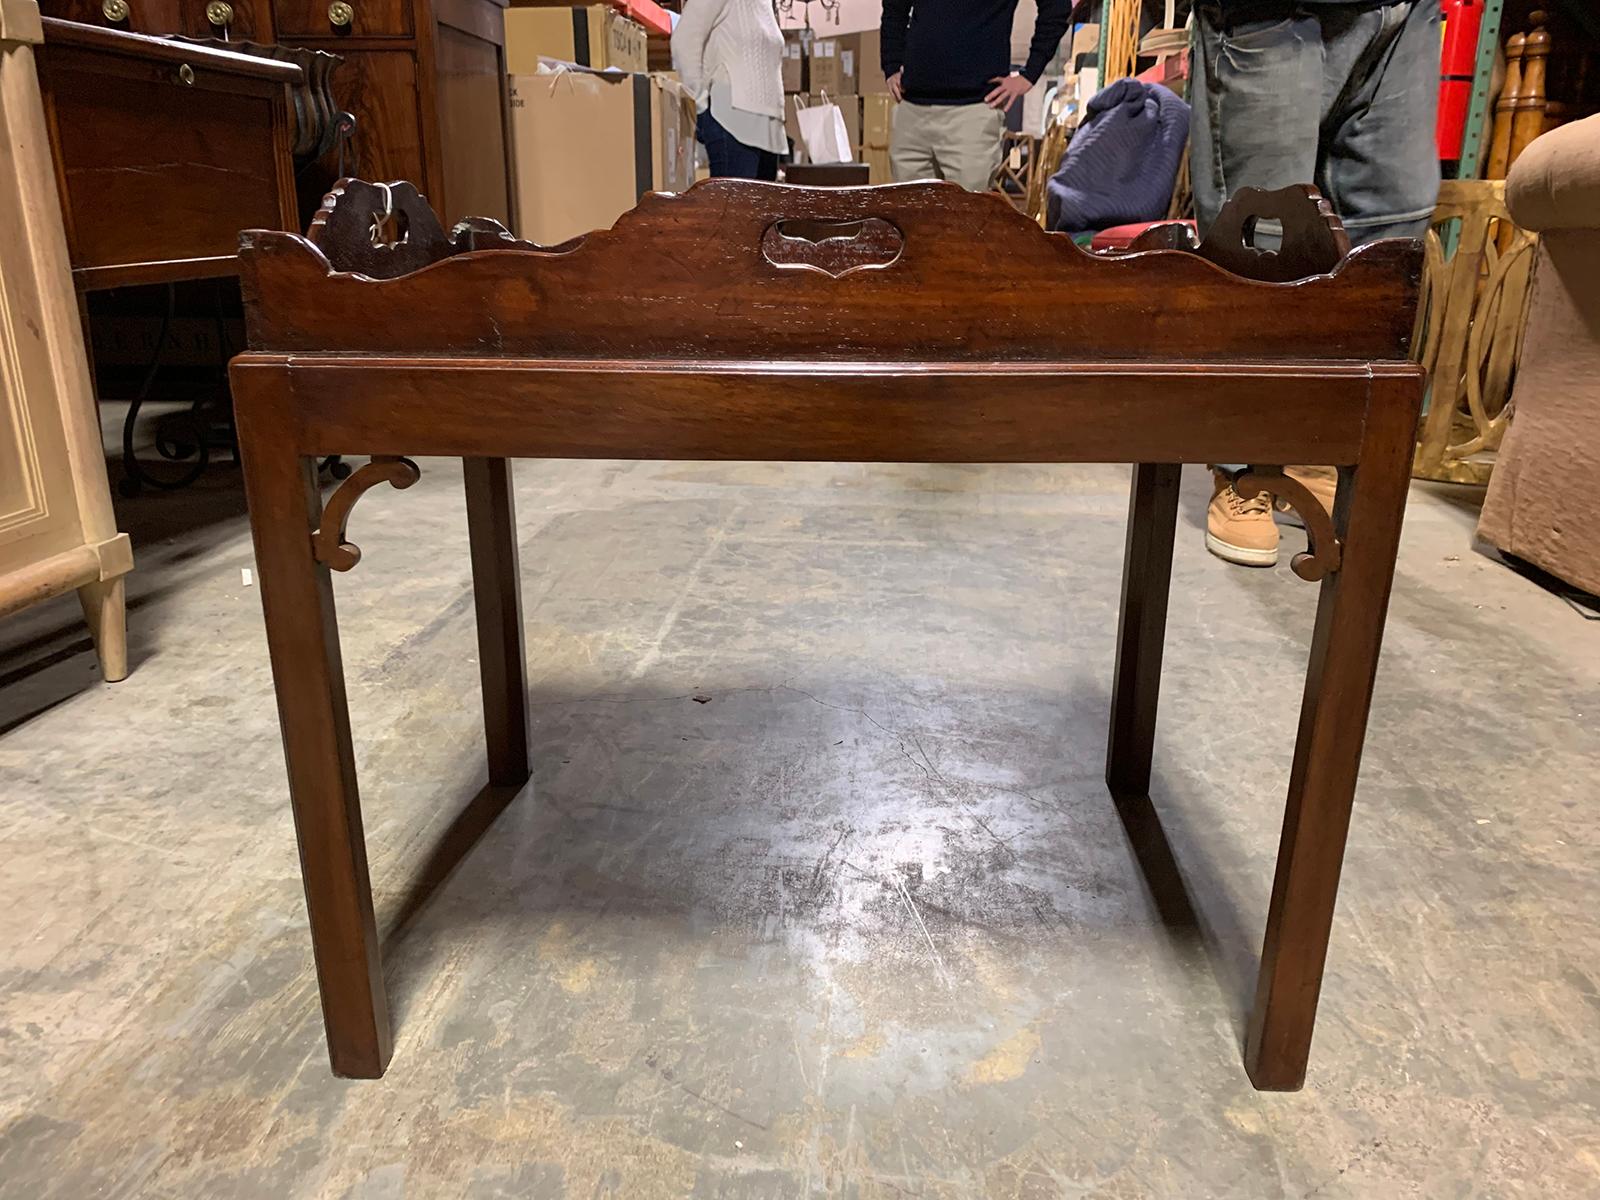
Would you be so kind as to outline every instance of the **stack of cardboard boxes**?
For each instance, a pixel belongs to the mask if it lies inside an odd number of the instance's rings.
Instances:
[[[507,9],[504,17],[506,71],[511,76],[537,73],[539,58],[547,58],[601,70],[610,69],[632,72],[646,72],[648,58],[647,35],[643,27],[605,4],[578,7],[515,7]]]
[[[695,104],[671,71],[650,71],[651,58],[662,63],[661,39],[649,40],[643,27],[606,4],[562,7],[524,0],[505,10],[505,50],[511,110],[511,138],[516,197],[514,233],[547,246],[611,224],[647,191],[683,191],[695,180]],[[869,163],[871,183],[890,181],[888,151],[894,106],[881,70],[879,34],[875,31],[823,38],[787,31],[783,69],[788,131],[800,161],[805,161],[795,114],[798,104],[830,102],[840,106],[856,160]]]
[[[505,45],[516,200],[513,229],[520,237],[551,246],[592,230],[607,228],[647,191],[683,191],[695,181],[695,112],[694,100],[670,72],[649,73],[645,28],[606,5],[574,7],[512,7],[505,10]]]
[[[881,70],[879,33],[875,30],[833,37],[803,38],[798,31],[786,31],[784,75],[787,132],[796,150],[796,161],[805,161],[795,112],[800,105],[830,102],[840,107],[856,159],[869,165],[871,183],[890,182],[888,150],[894,103]]]

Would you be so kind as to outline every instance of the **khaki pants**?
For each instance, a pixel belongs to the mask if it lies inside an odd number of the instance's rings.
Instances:
[[[987,191],[1002,159],[1004,114],[982,103],[944,106],[903,102],[896,106],[890,150],[892,173],[897,182],[934,178],[947,179],[971,191]]]

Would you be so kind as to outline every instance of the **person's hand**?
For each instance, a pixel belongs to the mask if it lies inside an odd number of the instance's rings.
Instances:
[[[889,76],[886,81],[890,94],[896,102],[900,102],[903,98],[902,83],[901,84],[902,71],[896,71],[893,75]]]
[[[1005,76],[994,77],[990,82],[997,86],[985,96],[985,104],[1007,113],[1014,103],[1030,91],[1033,85],[1025,76],[1015,72]]]

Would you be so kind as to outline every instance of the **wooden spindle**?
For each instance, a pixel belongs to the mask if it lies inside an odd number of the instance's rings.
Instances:
[[[1529,16],[1535,28],[1527,35],[1523,59],[1522,84],[1514,104],[1508,168],[1514,164],[1528,145],[1543,132],[1546,106],[1546,73],[1551,40],[1543,25],[1545,14],[1536,10]]]
[[[1505,178],[1509,168],[1513,118],[1516,103],[1522,89],[1522,61],[1525,51],[1526,35],[1518,33],[1508,39],[1505,50],[1506,64],[1504,81],[1495,108],[1488,162],[1484,178],[1492,180]]]

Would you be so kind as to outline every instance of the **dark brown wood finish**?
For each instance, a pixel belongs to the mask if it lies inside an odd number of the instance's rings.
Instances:
[[[321,38],[409,37],[413,32],[413,17],[409,0],[349,0],[350,20],[346,25],[335,25],[331,19],[329,0],[271,0],[277,34],[286,40]]]
[[[128,0],[128,14],[124,19],[113,21],[105,14],[105,0],[48,0],[40,5],[41,12],[47,17],[134,33],[157,34],[182,31],[185,21],[184,0]]]
[[[168,63],[174,68],[187,64],[198,72],[209,69],[238,78],[256,78],[280,84],[300,83],[302,70],[293,64],[175,39],[141,35],[113,28],[46,17],[41,17],[47,44],[71,46],[87,50],[98,50],[146,63]]]
[[[519,786],[529,778],[525,665],[516,526],[510,462],[504,458],[464,458],[464,473],[490,783],[502,786]]]
[[[303,429],[302,451],[332,453],[359,443],[369,453],[404,453],[425,442],[436,453],[469,456],[758,460],[1004,462],[1149,460],[1169,453],[1181,429],[1190,461],[1223,461],[1228,448],[1247,461],[1353,463],[1358,456],[1365,413],[1360,396],[1370,368],[1346,362],[1294,367],[1255,363],[1139,367],[1131,363],[1062,362],[1004,364],[846,361],[819,366],[784,362],[630,362],[545,359],[369,358],[327,354],[251,356],[248,369],[278,371],[298,402],[317,416]]]
[[[211,48],[46,18],[39,62],[41,84],[75,282],[80,290],[226,275],[237,270],[238,224],[245,214],[266,227],[291,228],[297,221],[286,88],[303,78],[297,65]]]
[[[1301,715],[1255,1001],[1246,1039],[1246,1067],[1256,1088],[1293,1091],[1303,1085],[1400,535],[1416,428],[1418,379],[1414,370],[1398,365],[1374,368],[1368,403],[1368,421],[1358,464],[1341,468],[1333,524],[1344,549],[1339,568],[1322,578]]]
[[[315,160],[336,145],[339,132],[338,121],[345,115],[333,98],[331,79],[343,59],[325,51],[279,44],[263,44],[247,40],[232,40],[211,36],[197,38],[186,35],[170,35],[170,42],[197,45],[293,64],[301,69],[303,79],[289,86],[294,136],[291,152],[297,165]]]
[[[998,194],[974,194],[953,205],[943,184],[915,183],[878,188],[812,189],[721,179],[702,183],[681,196],[650,194],[610,230],[593,233],[565,253],[446,255],[430,270],[379,283],[334,271],[327,248],[281,232],[250,233],[252,344],[287,352],[468,353],[632,360],[682,357],[684,353],[806,361],[904,361],[1146,360],[1154,348],[1175,363],[1261,360],[1264,329],[1303,359],[1371,360],[1409,346],[1420,259],[1409,242],[1378,242],[1354,252],[1334,271],[1287,287],[1236,276],[1192,253],[1159,251],[1108,258],[1088,254],[1063,235],[1047,235]],[[861,269],[850,270],[848,243],[829,242],[827,265],[769,261],[758,249],[775,223],[805,221],[862,222]],[[885,266],[881,241],[865,235],[871,221],[917,232]],[[815,313],[812,321],[782,323],[777,310]],[[1092,285],[1095,303],[1083,303],[1076,293]]]
[[[338,1075],[376,1078],[388,1065],[392,1044],[361,817],[344,679],[329,568],[315,559],[313,533],[320,523],[321,506],[314,459],[301,456],[294,447],[299,419],[287,395],[258,373],[241,372],[232,379],[240,442],[251,447],[242,460],[258,569],[264,584],[263,602],[317,971],[332,1065]]]
[[[434,105],[440,132],[439,151],[451,218],[473,215],[493,218],[504,223],[512,221],[507,179],[508,131],[502,118],[507,104],[502,47],[504,38],[502,10],[493,4],[458,0],[465,29],[441,21],[436,30],[435,52],[438,70]]]
[[[1148,797],[1149,793],[1181,469],[1179,464],[1139,463],[1133,469],[1108,742],[1106,778],[1110,792],[1117,799]]]
[[[1423,377],[1407,360],[1421,253],[1413,243],[1377,243],[1330,265],[1325,248],[1343,232],[1312,196],[1286,218],[1287,244],[1270,262],[1240,252],[1240,268],[1280,274],[1288,261],[1312,265],[1313,276],[1288,284],[1231,274],[1195,249],[1164,249],[1098,259],[1025,221],[1002,200],[935,183],[878,189],[808,189],[715,180],[679,197],[651,197],[611,229],[552,249],[511,242],[492,220],[445,232],[412,189],[350,182],[329,197],[309,238],[254,232],[244,236],[243,277],[252,349],[232,366],[271,647],[334,1067],[343,1074],[378,1075],[389,1055],[327,570],[312,548],[318,512],[305,473],[320,453],[464,457],[491,781],[515,784],[529,771],[510,457],[988,462],[1135,461],[1107,779],[1117,799],[1147,802],[1180,463],[1249,461],[1262,481],[1285,463],[1324,462],[1341,467],[1339,511],[1308,561],[1325,575],[1247,1063],[1257,1087],[1297,1087],[1303,1076],[1398,536]],[[401,214],[411,234],[403,245],[374,247],[372,221]],[[1250,200],[1229,227],[1248,228]]]
[[[338,26],[330,18],[330,0],[229,0],[224,9],[209,8],[207,0],[127,0],[128,17],[110,22],[99,0],[40,0],[44,14],[120,31],[281,42],[335,53],[345,60],[335,79],[334,99],[357,118],[356,136],[342,169],[374,179],[415,179],[449,219],[482,214],[506,221],[511,211],[503,57],[503,0],[350,0],[350,23]],[[303,180],[316,190],[326,190],[338,177],[337,157],[331,153],[305,170]],[[234,219],[233,230],[258,222]],[[229,13],[225,24],[213,19]]]

